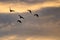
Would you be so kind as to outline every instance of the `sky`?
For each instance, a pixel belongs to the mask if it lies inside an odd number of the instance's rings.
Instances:
[[[0,0],[0,40],[60,40],[60,0]],[[24,17],[24,21],[23,19],[21,19],[22,23],[17,23],[18,18],[19,19],[18,15],[22,15]],[[9,11],[9,7],[10,7],[16,11],[14,13],[10,13]],[[31,15],[32,14],[28,14],[30,13],[26,10],[31,9],[33,14]],[[35,17],[34,14],[38,14],[39,16],[39,18]]]
[[[14,12],[20,12],[18,13],[27,12],[26,10],[30,9],[34,11],[41,9],[39,8],[50,7],[60,7],[60,0],[0,0],[0,12],[5,12],[5,13],[9,12],[9,7],[12,7],[10,8],[16,11]],[[3,8],[3,9],[2,10],[2,8]]]

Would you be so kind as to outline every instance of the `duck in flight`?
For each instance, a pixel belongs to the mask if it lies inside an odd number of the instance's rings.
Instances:
[[[20,15],[17,15],[21,18],[19,19],[24,19],[24,17]]]
[[[34,16],[39,17],[39,15],[38,14],[34,14]]]
[[[27,10],[28,12],[32,14],[32,11],[31,10]]]
[[[11,12],[15,12],[15,10],[12,10],[10,7],[9,10]]]
[[[17,22],[22,23],[21,20],[17,20]]]

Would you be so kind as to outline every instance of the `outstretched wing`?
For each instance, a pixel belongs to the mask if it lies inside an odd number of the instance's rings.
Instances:
[[[17,20],[17,22],[22,23],[21,20]]]
[[[20,18],[21,20],[21,18],[24,19],[24,17],[20,15],[18,15]]]
[[[32,11],[30,10],[26,10],[30,13],[32,13]]]
[[[38,14],[34,14],[34,16],[39,17],[39,15]]]

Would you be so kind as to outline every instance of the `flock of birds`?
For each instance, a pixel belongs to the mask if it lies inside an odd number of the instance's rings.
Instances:
[[[18,15],[20,19],[24,19],[24,17],[20,15]],[[30,10],[26,10],[31,14],[32,14],[32,11]],[[15,12],[15,11],[10,8],[10,12]],[[38,14],[34,14],[34,16],[39,17],[39,15]],[[21,20],[17,20],[17,22],[22,23],[22,21]]]

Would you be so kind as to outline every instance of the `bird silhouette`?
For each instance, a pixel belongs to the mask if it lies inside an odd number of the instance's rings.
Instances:
[[[21,20],[17,20],[17,22],[22,23]]]
[[[17,15],[21,18],[19,19],[24,19],[24,17],[20,15]]]
[[[12,10],[10,7],[9,10],[11,12],[15,12],[15,10]]]
[[[34,16],[39,17],[39,15],[38,14],[34,14]]]
[[[27,10],[28,12],[32,14],[32,11],[31,10]]]

